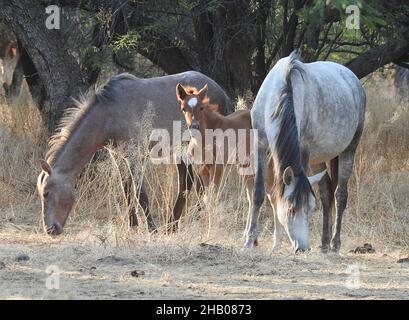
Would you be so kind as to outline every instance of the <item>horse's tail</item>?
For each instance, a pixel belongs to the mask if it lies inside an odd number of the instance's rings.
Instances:
[[[285,79],[285,85],[288,89],[287,92],[291,94],[292,97],[292,78],[290,78],[294,75],[294,71],[298,71],[302,78],[305,73],[305,69],[304,71],[303,63],[299,60],[298,54],[297,56],[296,50],[293,50],[289,56],[288,64]]]
[[[339,157],[336,157],[330,161],[330,168],[331,188],[331,196],[332,208],[335,213],[335,193],[338,183],[339,160]]]
[[[311,187],[304,170],[303,160],[301,156],[301,150],[298,131],[295,114],[293,95],[293,84],[299,85],[300,81],[299,77],[305,74],[303,63],[299,60],[294,50],[286,60],[281,60],[277,63],[286,63],[283,85],[278,93],[280,97],[272,115],[272,122],[277,121],[277,130],[272,130],[274,137],[269,141],[272,154],[275,159],[275,169],[276,181],[281,181],[286,168],[290,165],[295,175],[299,177],[291,197],[294,197],[294,203],[296,208],[308,201],[308,196]],[[275,192],[282,196],[283,189],[279,183]]]

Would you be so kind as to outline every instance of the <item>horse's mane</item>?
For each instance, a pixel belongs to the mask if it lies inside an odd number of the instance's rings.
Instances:
[[[302,75],[306,73],[295,52],[292,52],[289,57],[288,63],[284,80],[284,84],[281,90],[278,104],[272,116],[273,122],[278,121],[279,125],[277,138],[271,155],[274,159],[275,167],[275,195],[281,198],[284,192],[283,173],[288,166],[291,166],[296,180],[296,185],[289,199],[296,210],[300,208],[300,206],[308,201],[308,193],[312,190],[304,169],[303,158],[298,136],[298,132],[294,110],[293,91],[291,77],[293,73],[297,71]]]
[[[76,107],[66,109],[63,116],[60,121],[56,130],[49,140],[49,149],[46,155],[47,161],[51,164],[54,162],[72,135],[90,112],[96,105],[110,102],[116,100],[118,86],[125,80],[136,80],[136,77],[127,73],[123,73],[112,77],[110,79],[102,88],[96,89],[93,93],[89,92],[85,95],[81,96],[80,100],[74,100]]]

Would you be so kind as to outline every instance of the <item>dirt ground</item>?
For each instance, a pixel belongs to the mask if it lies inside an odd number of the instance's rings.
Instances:
[[[409,299],[409,262],[397,262],[402,254],[378,251],[371,254],[355,254],[348,251],[348,245],[344,245],[344,250],[338,255],[332,254],[322,255],[317,247],[308,253],[293,255],[287,247],[279,254],[272,254],[270,250],[271,239],[262,238],[260,247],[252,252],[242,252],[239,239],[234,243],[205,244],[182,236],[153,236],[147,240],[136,234],[135,241],[126,245],[108,245],[102,241],[90,241],[89,231],[85,230],[73,236],[67,235],[54,239],[36,232],[28,232],[22,228],[15,229],[9,228],[0,230],[0,299]],[[59,289],[48,289],[46,284],[57,285],[54,276],[59,277]],[[29,261],[19,261],[25,258],[22,254],[28,255]]]

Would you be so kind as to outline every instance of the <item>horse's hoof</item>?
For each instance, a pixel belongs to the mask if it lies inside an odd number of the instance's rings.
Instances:
[[[331,253],[338,254],[339,252],[339,247],[333,247],[335,246],[331,247]]]
[[[170,222],[167,227],[167,234],[170,235],[168,234],[173,234],[177,232],[178,228],[177,223],[173,222]]]
[[[326,254],[329,252],[330,248],[327,244],[326,246],[321,246],[319,247],[321,251],[321,253]]]
[[[249,250],[253,250],[257,245],[258,247],[258,241],[257,239],[253,240],[250,239],[246,241],[244,245],[243,250],[247,251]]]
[[[139,226],[138,225],[138,221],[137,217],[135,213],[132,213],[129,217],[129,224],[131,228]]]
[[[281,245],[273,245],[272,249],[272,253],[275,254],[276,254],[280,253],[281,249]]]
[[[157,234],[158,232],[158,228],[155,226],[152,226],[148,227],[148,230],[150,234]]]

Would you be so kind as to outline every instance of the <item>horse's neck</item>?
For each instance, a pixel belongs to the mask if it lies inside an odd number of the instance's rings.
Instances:
[[[210,112],[206,114],[204,129],[211,129],[215,130],[216,129],[220,129],[224,130],[225,128],[225,124],[226,120],[225,117],[220,114],[216,112]]]
[[[71,181],[75,181],[75,180],[85,166],[90,160],[97,150],[103,146],[111,137],[105,131],[104,117],[99,113],[93,110],[81,120],[81,122],[70,135],[66,142],[59,148],[62,148],[53,162],[52,167],[62,174],[66,175]]]

